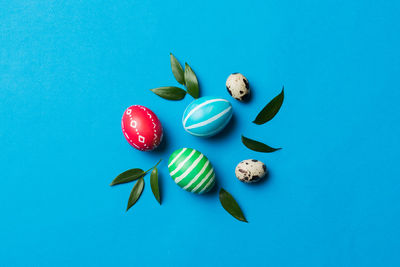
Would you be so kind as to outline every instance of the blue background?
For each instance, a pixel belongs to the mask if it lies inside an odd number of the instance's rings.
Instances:
[[[0,18],[0,213],[0,266],[366,266],[400,266],[400,169],[399,165],[400,107],[400,40],[399,1],[310,1],[151,1],[1,1]],[[181,124],[181,116],[191,97],[179,102],[164,101],[147,90],[158,86],[177,85],[170,70],[169,52],[173,52],[183,64],[187,60],[199,77],[202,96],[211,95],[232,100],[235,116],[225,133],[210,139],[200,139],[185,133]],[[246,214],[249,225],[235,220],[220,207],[217,191],[203,197],[187,193],[174,184],[167,172],[166,161],[173,150],[186,146],[197,148],[209,157],[217,172],[218,183],[234,195]],[[145,105],[153,110],[163,122],[166,138],[161,150],[149,153],[139,152],[130,147],[121,133],[120,120],[124,109],[133,104]],[[160,166],[163,204],[159,206],[152,195],[147,177],[144,193],[136,205],[126,214],[125,209],[132,184],[110,187],[109,183],[118,173],[133,167],[149,168],[162,157],[165,161]],[[269,181],[253,185],[242,184],[234,177],[234,168],[240,160],[254,158],[265,161],[271,172]],[[252,101],[244,104],[231,99],[223,85],[231,72],[242,72],[249,79],[253,93]],[[285,84],[285,102],[279,114],[267,125],[259,126],[250,123],[260,109],[281,90]],[[284,149],[270,154],[260,154],[246,149],[239,140],[242,134]]]

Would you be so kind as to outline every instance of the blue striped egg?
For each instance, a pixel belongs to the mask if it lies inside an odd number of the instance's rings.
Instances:
[[[232,116],[232,107],[229,101],[221,98],[209,97],[202,97],[195,100],[185,109],[182,120],[184,129],[191,134],[196,136],[207,137],[212,136],[216,134],[222,130],[229,122]]]

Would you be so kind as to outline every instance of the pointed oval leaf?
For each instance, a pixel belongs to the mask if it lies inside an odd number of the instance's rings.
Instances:
[[[153,194],[156,199],[159,203],[161,206],[161,201],[159,189],[158,178],[158,169],[155,167],[152,172],[150,178],[150,183]]]
[[[186,94],[186,91],[178,87],[174,87],[170,86],[168,87],[162,87],[151,89],[150,90],[157,95],[165,99],[170,100],[180,100],[184,98]]]
[[[284,88],[282,88],[282,92],[278,95],[267,104],[261,111],[257,116],[253,122],[254,123],[258,125],[264,124],[265,123],[269,121],[277,114],[280,109],[284,99]]]
[[[137,201],[141,195],[144,187],[144,179],[142,178],[140,178],[136,183],[133,188],[130,195],[128,202],[127,208],[126,211],[128,211]]]
[[[280,148],[273,148],[263,143],[247,138],[242,135],[242,143],[248,148],[255,151],[259,152],[268,153],[276,151],[282,149]]]
[[[183,69],[181,65],[174,55],[171,52],[170,54],[170,59],[172,72],[175,78],[179,83],[183,85],[185,84],[184,73]]]
[[[194,72],[191,68],[186,62],[185,65],[185,69],[184,73],[185,83],[188,93],[193,97],[197,99],[199,96],[199,87],[197,78]]]
[[[244,222],[248,222],[245,217],[243,213],[235,199],[232,196],[232,195],[222,188],[221,187],[219,194],[219,198],[223,208],[235,218],[240,221]]]
[[[136,180],[144,176],[145,174],[145,173],[142,169],[136,168],[134,168],[126,171],[120,174],[111,182],[110,186],[126,183]]]

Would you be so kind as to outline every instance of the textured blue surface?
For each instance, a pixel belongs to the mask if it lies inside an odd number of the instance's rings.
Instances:
[[[195,100],[191,103],[187,107],[184,112],[182,121],[184,129],[191,134],[195,136],[205,137],[209,137],[214,135],[222,131],[226,127],[233,115],[232,105],[227,100],[220,98],[205,96]]]
[[[0,213],[0,266],[190,266],[270,266],[400,266],[400,169],[399,165],[400,135],[400,44],[399,1],[360,0],[294,1],[198,1],[1,1],[0,18]],[[241,72],[248,78],[254,94],[250,102],[245,104],[232,100],[234,116],[226,131],[210,139],[197,138],[184,132],[181,120],[184,109],[192,100],[189,96],[180,102],[170,102],[153,95],[148,89],[160,86],[177,85],[170,70],[169,52],[173,52],[181,62],[188,61],[198,76],[203,94],[230,99],[224,85],[229,73]],[[235,221],[219,206],[217,192],[200,196],[187,193],[172,182],[166,166],[169,154],[176,149],[185,146],[197,148],[210,159],[216,171],[218,183],[235,196],[246,214],[249,224]],[[160,150],[150,153],[136,151],[125,141],[120,128],[120,120],[124,109],[133,104],[142,104],[152,109],[163,121],[166,141]],[[165,159],[160,167],[163,203],[160,207],[152,196],[147,176],[144,194],[127,214],[125,208],[132,184],[111,188],[108,184],[117,174],[131,167],[148,168],[160,159]],[[254,185],[241,184],[234,176],[234,166],[247,157],[265,161],[271,172],[270,180]],[[285,84],[285,102],[279,114],[266,125],[258,126],[250,123],[265,103],[280,92]],[[247,150],[240,142],[241,133],[283,149],[271,154],[260,154]]]

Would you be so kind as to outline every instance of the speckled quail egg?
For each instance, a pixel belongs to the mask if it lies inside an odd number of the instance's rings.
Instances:
[[[236,167],[235,172],[236,177],[241,181],[247,183],[251,183],[259,181],[262,178],[267,174],[267,170],[266,165],[262,162],[258,160],[250,159],[246,160],[244,160],[239,163]]]
[[[250,94],[249,82],[248,81],[246,77],[239,73],[232,73],[227,79],[226,83],[226,87],[230,95],[237,100],[242,101],[244,101]]]

